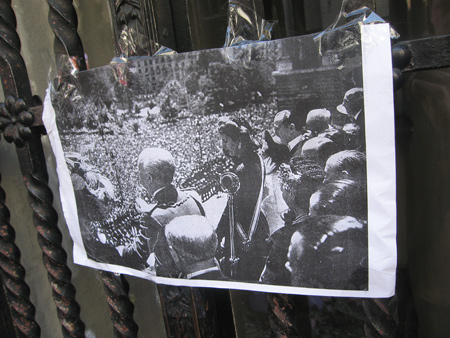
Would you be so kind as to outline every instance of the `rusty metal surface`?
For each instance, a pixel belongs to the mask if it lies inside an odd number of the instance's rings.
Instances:
[[[42,149],[40,127],[27,132],[27,142],[21,142],[22,149],[16,147],[25,185],[29,193],[29,201],[33,211],[34,224],[38,232],[38,241],[43,251],[43,259],[53,291],[53,297],[58,310],[58,315],[62,324],[63,333],[65,337],[84,337],[84,325],[79,316],[80,309],[78,304],[75,300],[75,289],[71,283],[71,273],[66,264],[66,253],[61,245],[61,234],[57,226],[58,215],[52,206],[53,196],[51,191],[47,184],[48,180],[44,154]],[[25,102],[19,106],[31,105],[33,101],[26,68],[20,53],[20,41],[16,31],[16,20],[10,2],[1,0],[2,15],[0,25],[1,36],[0,43],[0,69],[5,97],[10,95],[23,98]],[[10,124],[18,131],[20,126],[19,115],[15,121],[12,114],[10,115],[14,123]],[[8,111],[16,110],[16,102],[11,103],[14,98],[7,98],[11,101]],[[34,310],[28,306],[28,315],[32,314]],[[15,135],[13,131],[11,139],[15,141]],[[27,306],[22,306],[23,310],[27,310]]]
[[[0,130],[3,134],[6,141],[10,143],[14,142],[17,147],[23,147],[25,143],[31,136],[31,126],[34,122],[34,116],[25,102],[20,99],[17,100],[11,95],[6,98],[6,103],[0,103]]]
[[[67,55],[77,62],[76,66],[77,70],[82,71],[87,69],[82,42],[77,32],[77,14],[72,4],[72,1],[66,0],[47,0],[49,7],[49,23],[55,35],[55,53],[57,58],[59,54]],[[120,277],[108,272],[100,271],[100,275],[104,284],[104,288],[110,308],[110,315],[114,328],[114,333],[116,337],[137,337],[138,327],[133,319],[133,315],[134,307],[128,296],[128,284],[123,276]],[[40,125],[39,117],[42,120],[42,109],[36,108],[36,112],[40,113],[36,115],[37,125]]]
[[[158,285],[158,288],[162,310],[166,328],[167,336],[175,338],[180,337],[200,337],[197,319],[193,314],[195,311],[194,306],[192,302],[191,289],[187,287],[183,287],[166,285]]]
[[[54,49],[56,58],[59,55],[68,55],[74,58],[77,65],[77,69],[82,70],[86,69],[86,62],[83,48],[80,37],[77,32],[78,20],[76,12],[71,0],[47,0],[49,7],[48,21],[51,28],[55,35]]]
[[[397,332],[398,324],[396,316],[398,301],[397,295],[393,297],[382,299],[381,298],[375,299],[363,299],[362,302],[367,319],[364,328],[366,337],[371,338],[388,338],[395,337]]]
[[[398,90],[403,84],[403,73],[422,70],[450,67],[450,35],[445,35],[443,36],[439,36],[399,42],[394,44],[392,48],[393,73],[395,90]]]
[[[2,79],[2,83],[5,96],[12,95],[19,96],[16,92],[20,92],[20,97],[25,100],[26,103],[30,104],[32,99],[31,90],[29,84],[28,74],[25,65],[24,61],[20,55],[20,50],[21,46],[20,39],[16,31],[16,20],[15,15],[12,9],[10,0],[0,0],[0,72]]]
[[[392,49],[393,57],[393,66],[402,70],[402,72],[407,72],[420,70],[441,68],[450,66],[450,35],[445,35],[443,36],[439,36],[401,42],[395,44]]]
[[[158,285],[160,299],[167,335],[174,338],[181,337],[222,337],[226,338],[235,337],[234,325],[232,315],[230,298],[228,290],[205,288],[195,288],[164,285]]]
[[[138,327],[133,320],[134,307],[128,296],[129,287],[127,282],[122,275],[118,276],[110,272],[102,271],[99,272],[104,284],[104,288],[109,306],[111,318],[114,325],[114,332],[116,337],[137,337]]]
[[[64,337],[84,337],[84,332],[85,326],[80,317],[80,308],[75,299],[75,288],[71,283],[71,270],[66,266],[67,255],[61,244],[62,236],[60,231],[57,226],[58,215],[52,205],[53,199],[53,195],[48,185],[48,176],[41,141],[41,134],[35,129],[30,140],[26,144],[23,148],[17,148],[17,151],[25,185],[29,193],[29,202],[33,212],[33,217],[35,226],[38,232],[38,242],[43,252],[43,257],[44,265],[47,271],[50,284],[52,288],[53,298],[57,308],[57,313],[62,325],[62,329]]]
[[[283,294],[277,294],[267,293],[266,297],[269,304],[269,320],[272,331],[275,337],[281,338],[294,337],[311,337],[311,326],[309,318],[309,306],[307,297],[303,296]]]
[[[43,113],[43,106],[38,106],[34,107],[31,107],[30,110],[34,117],[34,121],[32,127],[43,127],[42,115]]]
[[[15,244],[15,232],[9,221],[10,217],[10,213],[5,203],[6,196],[0,184],[0,267],[1,278],[5,287],[6,297],[10,307],[10,312],[14,325],[18,331],[27,337],[40,337],[40,328],[35,319],[35,308],[30,299],[30,289],[25,280],[25,270],[20,261],[20,250]],[[0,183],[1,185],[1,173],[0,175]]]

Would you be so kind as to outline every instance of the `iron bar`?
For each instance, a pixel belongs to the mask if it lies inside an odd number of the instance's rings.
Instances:
[[[311,325],[309,319],[309,306],[307,296],[300,296],[284,294],[277,294],[267,293],[266,297],[269,304],[269,318],[270,326],[275,337],[311,337]]]
[[[35,319],[35,308],[30,299],[30,289],[25,280],[25,270],[20,261],[21,254],[19,249],[15,244],[15,231],[9,222],[10,218],[10,213],[5,203],[6,195],[4,191],[0,184],[0,259],[1,278],[5,287],[6,295],[10,307],[10,311],[13,322],[17,330],[27,337],[40,337],[40,328]],[[0,175],[0,183],[1,185],[1,173]]]
[[[137,337],[138,327],[133,320],[134,307],[128,296],[129,287],[123,275],[117,276],[111,272],[101,271],[99,272],[104,284],[104,288],[109,305],[111,318],[113,319],[115,337]]]
[[[401,69],[402,72],[406,72],[429,69],[441,68],[450,66],[450,35],[444,35],[435,37],[399,42],[394,45],[392,49],[394,67]]]
[[[59,54],[63,54],[75,59],[77,70],[82,71],[87,69],[82,42],[77,32],[77,14],[72,4],[72,0],[47,0],[49,7],[49,23],[55,35],[55,57]],[[112,274],[101,270],[100,275],[104,284],[104,288],[110,308],[110,315],[114,328],[114,332],[117,337],[137,337],[138,327],[133,319],[133,315],[134,307],[128,296],[128,285],[124,277],[116,277]]]
[[[29,141],[23,148],[17,148],[17,151],[25,185],[28,188],[30,205],[33,211],[33,217],[35,226],[38,232],[38,242],[43,252],[43,257],[44,265],[47,271],[50,284],[52,288],[53,298],[57,308],[57,313],[62,325],[62,329],[64,337],[84,337],[84,332],[85,326],[80,317],[80,307],[75,298],[75,288],[71,282],[71,270],[66,266],[67,255],[61,244],[62,240],[62,235],[57,226],[58,216],[56,210],[52,207],[53,197],[52,191],[48,186],[48,177],[41,140],[41,135],[34,129],[32,137]]]
[[[16,30],[16,19],[11,4],[11,0],[0,0],[0,72],[2,80],[3,89],[5,96],[12,95],[19,97],[18,93],[20,93],[20,97],[26,101],[30,105],[32,98],[28,75],[24,61],[20,54],[21,45],[19,37]]]
[[[396,295],[390,298],[380,299],[363,299],[362,302],[367,319],[364,328],[366,337],[371,338],[384,338],[395,337],[398,326],[398,323],[395,315],[397,310],[398,300]]]
[[[31,133],[29,141],[21,148],[16,148],[25,184],[29,193],[29,201],[33,211],[34,224],[38,232],[38,241],[43,251],[43,259],[53,291],[53,297],[58,310],[58,315],[62,325],[64,337],[84,337],[84,324],[79,317],[80,308],[75,299],[75,289],[70,281],[71,277],[70,269],[66,265],[66,253],[61,245],[62,236],[57,226],[58,215],[52,205],[53,195],[47,184],[48,177],[41,140],[41,128],[34,128]],[[20,54],[20,40],[16,31],[16,20],[10,1],[1,0],[2,14],[0,24],[1,37],[0,42],[0,67],[5,97],[10,95],[23,98],[28,105],[32,105],[32,96],[25,64]]]
[[[55,57],[62,55],[68,55],[76,60],[77,70],[85,70],[87,67],[82,44],[81,39],[77,31],[78,21],[77,14],[71,0],[47,0],[49,7],[48,21],[51,28],[55,35],[54,45]]]

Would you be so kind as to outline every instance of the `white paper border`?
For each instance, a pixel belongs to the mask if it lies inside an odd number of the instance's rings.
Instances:
[[[395,132],[392,63],[391,52],[390,29],[389,24],[362,25],[362,44],[366,137],[368,206],[369,264],[369,288],[371,297],[389,297],[395,295],[395,280],[397,260],[396,231],[396,199]]]
[[[394,111],[393,106],[393,86],[389,24],[361,25],[362,45],[363,77],[366,133],[368,208],[369,272],[369,289],[365,291],[318,289],[236,282],[232,282],[174,279],[152,276],[144,272],[121,266],[96,262],[88,259],[84,247],[79,226],[74,192],[55,121],[55,115],[48,90],[45,100],[43,118],[56,159],[62,205],[66,222],[74,243],[74,263],[104,270],[136,276],[152,280],[158,283],[194,287],[214,287],[232,289],[242,289],[266,292],[332,296],[384,298],[395,294],[395,278],[397,257],[396,240],[396,191]]]

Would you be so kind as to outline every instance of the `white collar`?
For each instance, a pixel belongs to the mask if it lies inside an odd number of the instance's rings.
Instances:
[[[151,197],[152,197],[152,200],[155,200],[155,197],[158,193],[166,188],[166,186],[164,186],[158,189],[153,193]]]

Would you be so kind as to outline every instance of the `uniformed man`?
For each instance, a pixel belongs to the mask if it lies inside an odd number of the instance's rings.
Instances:
[[[178,273],[179,271],[172,259],[165,236],[164,231],[165,226],[172,220],[177,217],[187,215],[197,215],[206,216],[199,197],[194,191],[180,191],[173,184],[173,179],[175,171],[175,162],[173,157],[167,150],[159,148],[146,148],[140,153],[138,163],[141,183],[149,195],[154,206],[144,214],[142,221],[142,225],[147,235],[149,252],[154,254],[156,274],[159,276],[170,277],[179,277]]]

